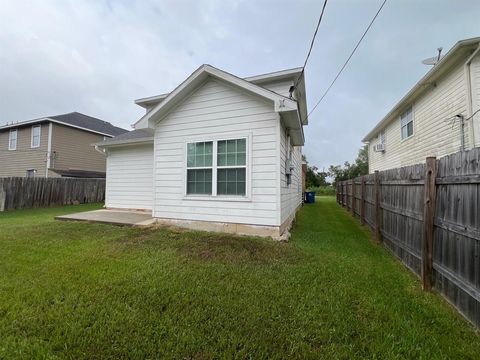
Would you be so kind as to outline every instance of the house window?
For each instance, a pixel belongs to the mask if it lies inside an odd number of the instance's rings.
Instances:
[[[34,125],[36,126],[32,126],[31,135],[31,147],[34,148],[38,147],[40,146],[40,142],[41,126],[39,125]]]
[[[27,169],[26,172],[26,176],[27,178],[31,178],[35,177],[36,171],[35,169]]]
[[[207,142],[189,143],[187,146],[187,194],[204,194],[211,195],[212,193],[213,146],[213,142]]]
[[[401,116],[401,133],[402,139],[405,139],[413,135],[413,116],[412,107],[409,107]]]
[[[384,144],[385,142],[385,132],[383,131],[379,133],[378,138],[378,143],[380,144]]]
[[[9,135],[9,144],[8,149],[11,150],[16,150],[17,142],[17,135],[18,133],[17,129],[11,129]]]
[[[210,195],[215,196],[219,195],[246,196],[247,162],[247,145],[246,138],[240,139],[233,139],[191,143],[187,143],[187,182],[186,191],[187,195]]]
[[[246,193],[246,139],[236,139],[232,140],[226,140],[218,141],[217,160],[217,195],[240,195],[244,196]]]

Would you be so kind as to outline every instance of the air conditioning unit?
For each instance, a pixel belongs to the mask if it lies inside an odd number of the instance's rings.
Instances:
[[[380,143],[373,146],[375,147],[372,149],[376,152],[385,152],[385,145],[384,143]]]

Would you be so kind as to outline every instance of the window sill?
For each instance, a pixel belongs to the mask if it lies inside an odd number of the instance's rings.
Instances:
[[[250,202],[252,201],[250,197],[238,196],[239,197],[227,196],[206,196],[198,195],[200,196],[191,195],[187,195],[182,198],[182,200],[184,200],[191,201],[189,200],[198,201],[216,201],[237,202]]]
[[[403,139],[401,139],[401,143],[402,143],[406,142],[414,137],[414,134],[411,135]]]

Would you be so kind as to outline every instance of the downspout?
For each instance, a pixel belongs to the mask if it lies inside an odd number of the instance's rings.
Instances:
[[[472,116],[473,112],[472,86],[471,79],[471,74],[470,67],[471,63],[475,57],[480,51],[480,42],[476,49],[467,60],[464,65],[466,81],[467,103],[467,118],[470,118],[470,134],[469,138],[472,149],[475,145],[475,137],[474,120]],[[462,127],[464,125],[462,119]]]
[[[52,150],[52,124],[53,123],[49,122],[48,126],[48,130],[47,149],[46,170],[45,178],[46,177],[47,179],[49,174],[48,174],[50,167],[51,169]]]

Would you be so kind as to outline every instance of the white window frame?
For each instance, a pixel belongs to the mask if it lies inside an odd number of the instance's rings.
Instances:
[[[231,201],[246,202],[251,201],[252,187],[251,175],[252,167],[252,133],[244,133],[230,134],[216,134],[215,136],[203,137],[194,137],[186,139],[183,146],[184,152],[184,162],[183,166],[184,170],[183,178],[184,184],[184,194],[183,199],[186,200],[219,201]],[[228,168],[246,168],[246,182],[245,195],[217,195],[217,169],[225,169]],[[242,166],[238,165],[232,166],[217,166],[218,144],[219,141],[230,140],[235,140],[238,139],[246,139],[246,165]],[[201,169],[203,168],[208,169],[212,169],[212,195],[198,194],[187,194],[187,169]],[[213,144],[212,163],[212,167],[192,168],[193,167],[187,168],[187,164],[188,154],[187,147],[189,143],[208,142],[211,141]]]
[[[31,148],[36,148],[40,147],[41,141],[41,125],[33,125],[31,128]],[[39,129],[38,136],[38,143],[36,146],[34,143],[34,129],[35,129],[37,128]]]
[[[9,135],[8,146],[8,150],[16,150],[17,146],[18,138],[18,129],[10,129]],[[10,146],[12,145],[12,134],[15,133],[15,145],[14,147]]]
[[[410,105],[409,108],[408,108],[400,114],[400,123],[401,139],[402,141],[410,138],[413,137],[415,131],[414,130],[414,110],[413,105]],[[402,118],[409,110],[411,113],[411,120],[404,124],[406,125],[403,125],[402,122]],[[408,124],[409,124],[412,123],[412,132],[409,136],[408,133]],[[405,138],[403,135],[403,128],[407,128],[407,135]]]

